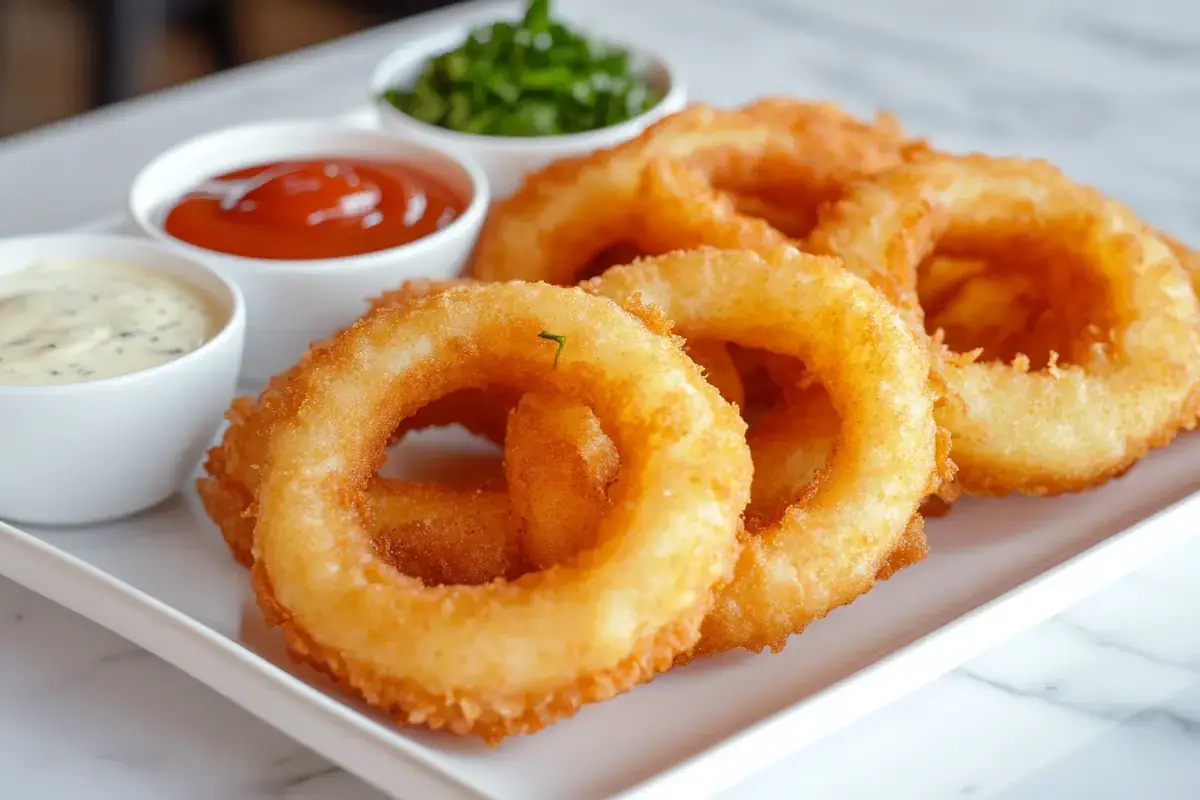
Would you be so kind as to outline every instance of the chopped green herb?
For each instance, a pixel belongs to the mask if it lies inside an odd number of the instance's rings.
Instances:
[[[544,30],[548,28],[550,23],[549,4],[549,0],[531,0],[528,6],[524,17],[522,23],[525,28],[532,30]]]
[[[410,88],[392,87],[381,93],[381,99],[421,122],[461,132],[482,135],[529,137],[583,132],[614,125],[643,113],[661,102],[662,95],[645,75],[635,73],[628,51],[591,39],[552,19],[549,0],[531,0],[520,22],[498,22],[472,30],[460,47],[429,59]]]
[[[538,333],[538,338],[555,342],[557,345],[552,366],[552,371],[557,369],[560,357],[566,342],[566,336],[554,334],[544,331]]]

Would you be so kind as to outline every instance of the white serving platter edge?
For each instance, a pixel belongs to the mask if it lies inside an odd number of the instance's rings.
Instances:
[[[1200,528],[1200,434],[1187,434],[1166,449],[1153,453],[1126,476],[1090,492],[1053,499],[962,500],[947,517],[929,521],[930,557],[817,624],[778,655],[731,654],[699,661],[531,737],[508,741],[496,750],[439,734],[400,728],[341,694],[316,674],[288,662],[277,634],[264,628],[250,592],[246,572],[233,562],[190,487],[160,507],[128,520],[85,529],[19,529],[0,522],[0,574],[81,614],[166,660],[289,735],[395,797],[439,799],[623,798],[709,797],[935,679],[988,648],[1052,615],[1183,543]],[[438,471],[437,453],[466,444],[455,432],[433,432],[408,439],[391,461],[401,475]],[[89,230],[123,230],[123,214],[84,227]],[[354,113],[354,123],[369,124],[368,113]]]

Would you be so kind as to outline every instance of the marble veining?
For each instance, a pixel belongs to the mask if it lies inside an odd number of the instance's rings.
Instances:
[[[604,30],[641,35],[680,61],[696,98],[729,104],[760,94],[785,92],[834,99],[861,113],[890,108],[908,127],[946,148],[1050,157],[1072,175],[1106,190],[1185,239],[1200,241],[1200,6],[1170,0],[968,3],[952,0],[868,0],[839,4],[810,0],[615,0],[602,4],[562,0],[564,10]],[[1054,798],[1182,800],[1200,795],[1200,541],[1196,541],[920,690],[725,793],[725,800],[780,797],[1047,800]],[[139,648],[5,580],[0,582],[0,796],[19,798],[307,798],[376,799],[379,793]],[[273,116],[338,113],[359,103],[369,68],[395,43],[396,31],[383,29],[281,63],[257,67],[0,144],[0,233],[53,229],[115,211],[136,169],[163,146],[215,125]]]

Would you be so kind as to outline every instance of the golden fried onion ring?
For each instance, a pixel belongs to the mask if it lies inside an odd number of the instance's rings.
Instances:
[[[396,569],[429,585],[475,585],[489,582],[499,577],[515,578],[525,571],[525,561],[521,547],[524,525],[504,491],[490,488],[459,489],[432,482],[381,480],[372,482],[368,490],[371,535],[375,551]]]
[[[757,650],[782,647],[789,635],[870,589],[891,551],[899,544],[922,500],[939,482],[938,430],[934,421],[929,356],[886,299],[832,259],[809,256],[785,246],[763,258],[753,253],[704,249],[645,260],[611,270],[588,283],[587,289],[624,303],[635,298],[663,309],[682,335],[733,342],[799,358],[826,391],[844,426],[823,478],[810,496],[798,498],[778,522],[748,537],[733,577],[704,626],[699,655],[739,647]]]
[[[620,458],[611,439],[605,434],[591,409],[559,394],[529,393],[524,395],[509,418],[505,452],[505,471],[512,508],[526,521],[522,534],[523,553],[535,569],[545,569],[565,562],[576,554],[595,547],[599,523],[608,508],[608,487],[616,477]]]
[[[465,489],[376,477],[368,491],[374,544],[400,570],[431,584],[470,584],[487,582],[501,576],[516,577],[527,566],[521,550],[524,522],[512,511],[506,492],[488,487]],[[207,514],[221,532],[235,560],[246,567],[252,566],[254,532],[257,521],[257,492],[266,461],[269,432],[277,417],[282,390],[294,370],[273,379],[258,398],[238,397],[227,414],[230,423],[220,443],[209,451],[204,467],[206,475],[197,480],[197,489]]]
[[[805,389],[786,393],[783,399],[750,426],[747,437],[754,465],[751,500],[745,514],[747,530],[753,533],[778,523],[792,505],[816,492],[820,482],[827,475],[830,455],[836,450],[842,423],[822,386],[812,386]],[[886,580],[900,570],[922,561],[929,552],[922,514],[914,514],[901,539],[888,555],[876,576],[877,580]],[[948,442],[939,454],[939,462],[947,464]]]
[[[918,266],[945,240],[967,244],[980,237],[1057,237],[1069,250],[1082,254],[1090,277],[1104,288],[1105,299],[1090,311],[1105,322],[1097,340],[1076,340],[1071,353],[1058,353],[1073,362],[1030,372],[1028,359],[1020,356],[1012,363],[982,362],[944,350],[936,358],[950,397],[939,409],[939,422],[950,430],[962,489],[973,494],[997,496],[1013,492],[1041,495],[1085,489],[1123,472],[1151,448],[1168,443],[1182,427],[1194,426],[1200,365],[1200,316],[1195,295],[1173,252],[1127,209],[1072,181],[1045,162],[977,156],[941,156],[898,168],[854,187],[828,212],[808,242],[815,250],[841,256],[851,271],[866,275],[882,267],[903,287],[892,299],[915,307]]]
[[[598,521],[607,505],[607,487],[615,477],[618,461],[616,450],[589,408],[553,394],[530,395],[519,405],[520,392],[503,384],[480,389],[462,389],[432,403],[405,420],[393,439],[412,429],[457,424],[504,445],[509,492],[502,486],[467,489],[376,477],[369,490],[376,549],[404,573],[430,584],[476,584],[554,565],[594,545]],[[251,566],[257,491],[266,462],[267,436],[279,412],[281,392],[302,364],[272,379],[257,399],[237,398],[227,415],[229,423],[220,443],[210,450],[198,490],[209,516],[218,526],[238,563]],[[416,280],[371,301],[371,308],[398,306],[461,283]],[[699,345],[720,370],[721,342]],[[332,339],[313,344],[312,351],[328,346]]]
[[[400,571],[431,584],[476,584],[502,577],[516,577],[529,567],[522,542],[529,534],[523,517],[513,512],[503,486],[465,489],[376,477],[369,491],[376,546]],[[229,423],[219,444],[210,449],[197,489],[209,518],[217,525],[238,564],[251,567],[258,487],[266,464],[268,437],[280,411],[283,388],[315,353],[330,345],[332,338],[314,343],[298,364],[271,379],[257,398],[237,397],[226,415]],[[405,419],[392,438],[397,440],[408,431],[455,424],[498,443],[505,442],[505,426],[522,393],[501,384],[482,388],[467,388],[439,399]],[[542,447],[560,450],[612,447],[611,442],[576,442],[569,437],[578,431],[562,423],[570,415],[521,425],[515,445],[530,453]],[[400,307],[421,297],[461,284],[457,281],[414,280],[369,301],[371,308]],[[551,496],[531,491],[526,507],[539,510]],[[537,535],[551,539],[568,536],[544,524]],[[545,475],[528,475],[526,484],[537,484]],[[521,442],[526,430],[540,439]]]
[[[641,253],[659,253],[701,245],[768,250],[788,239],[764,220],[738,212],[786,202],[790,220],[835,197],[850,182],[899,163],[925,145],[906,139],[897,123],[885,114],[866,124],[833,105],[770,97],[732,111],[697,105],[657,122],[635,139],[588,156],[560,161],[528,176],[516,194],[493,206],[473,257],[472,275],[485,280],[535,280],[566,285],[577,281],[593,256],[616,244],[631,244]],[[682,205],[690,197],[703,209]],[[663,188],[654,192],[647,179]]]
[[[537,730],[591,702],[606,699],[670,667],[676,655],[693,645],[716,588],[728,577],[738,554],[739,514],[748,500],[751,466],[742,421],[669,337],[656,335],[613,303],[576,290],[522,283],[455,288],[397,308],[374,311],[311,358],[286,387],[260,490],[252,583],[269,622],[283,628],[291,651],[403,721],[496,741],[507,735]],[[600,522],[598,546],[577,563],[481,586],[427,587],[376,558],[360,508],[393,429],[418,408],[457,389],[500,381],[527,389],[556,391],[592,408],[621,453],[621,478],[612,486],[610,511]],[[556,345],[538,336],[546,331],[566,339],[556,367]]]
[[[746,403],[746,395],[741,376],[727,345],[722,342],[699,340],[689,340],[684,345],[684,352],[703,370],[707,381],[718,389],[724,399],[744,410]]]
[[[1171,249],[1189,277],[1195,292],[1200,296],[1200,253],[1188,246],[1178,239],[1158,230],[1157,235]]]

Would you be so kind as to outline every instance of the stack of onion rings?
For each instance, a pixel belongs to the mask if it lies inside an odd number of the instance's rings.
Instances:
[[[536,730],[693,657],[735,648],[780,649],[789,637],[927,554],[923,515],[943,512],[957,495],[1049,494],[1084,489],[1123,472],[1148,450],[1196,424],[1200,398],[1200,254],[1144,225],[1125,209],[1040,162],[943,155],[906,136],[889,116],[864,123],[830,105],[769,98],[732,111],[696,106],[656,124],[632,142],[535,172],[517,194],[494,208],[471,262],[477,279],[566,284],[642,255],[670,253],[608,270],[578,291],[543,285],[413,281],[373,301],[368,317],[310,351],[257,398],[236,400],[223,441],[210,452],[199,493],[238,561],[252,567],[255,590],[269,621],[284,628],[290,652],[402,721],[496,740]],[[412,429],[455,423],[504,447],[503,477],[464,487],[379,477],[383,448]]]
[[[402,422],[392,440],[422,428],[458,425],[505,446],[505,474],[510,491],[501,482],[464,488],[375,476],[368,491],[375,548],[402,572],[431,584],[478,584],[552,566],[595,544],[595,529],[607,503],[606,488],[614,480],[619,461],[615,448],[589,408],[553,394],[524,395],[510,386],[498,384],[482,389],[464,389],[427,405]],[[236,561],[248,567],[253,564],[253,538],[257,517],[257,494],[266,465],[269,435],[277,420],[285,387],[317,353],[330,346],[334,338],[315,343],[298,365],[272,379],[258,398],[238,397],[227,415],[229,423],[220,443],[209,451],[204,476],[197,481],[198,492],[210,518],[218,525]],[[468,282],[414,281],[371,301],[372,308],[400,308],[418,299]],[[705,349],[717,357],[719,342]]]
[[[735,647],[781,649],[789,635],[870,589],[892,553],[920,523],[918,508],[948,470],[933,415],[935,396],[931,383],[929,355],[885,298],[833,260],[808,256],[784,246],[762,258],[754,253],[703,249],[645,260],[610,270],[587,284],[588,290],[624,303],[635,299],[659,307],[675,324],[681,335],[720,340],[791,356],[801,360],[812,380],[823,386],[842,424],[826,466],[810,462],[804,471],[820,473],[810,489],[801,488],[775,522],[761,526],[748,537],[733,578],[705,623],[697,654],[717,652]]]
[[[636,139],[586,157],[561,161],[527,177],[521,189],[492,209],[473,258],[472,273],[483,280],[536,280],[569,285],[582,277],[593,257],[616,245],[632,245],[633,253],[654,254],[703,245],[767,250],[812,227],[818,205],[837,198],[848,183],[903,162],[926,149],[924,144],[907,138],[893,119],[884,115],[872,123],[864,123],[832,105],[771,98],[732,111],[697,105],[654,124]],[[749,212],[763,213],[790,230],[786,234]]]
[[[740,513],[748,498],[751,469],[741,421],[670,338],[657,335],[612,303],[574,290],[523,284],[448,289],[403,307],[375,311],[310,358],[285,387],[258,496],[252,583],[269,622],[283,628],[290,651],[405,721],[496,739],[541,728],[591,702],[606,699],[663,670],[694,643],[716,588],[727,578],[736,559]],[[520,578],[477,586],[429,587],[398,572],[372,552],[366,493],[388,440],[404,418],[441,395],[493,382],[554,391],[590,406],[621,451],[621,473],[589,557]],[[556,369],[538,337],[551,329],[572,345]]]

